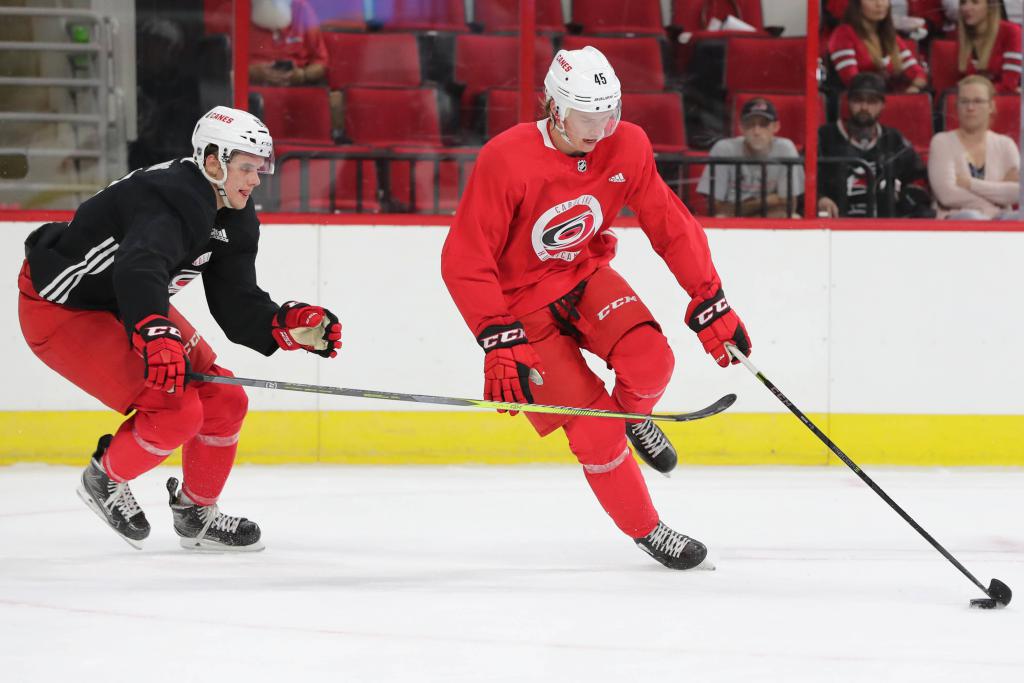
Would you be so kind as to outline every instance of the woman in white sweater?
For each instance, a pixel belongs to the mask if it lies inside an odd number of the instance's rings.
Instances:
[[[1019,197],[1020,153],[1012,138],[989,131],[991,119],[995,111],[995,91],[991,82],[981,75],[970,75],[959,81],[957,91],[958,128],[936,134],[931,140],[928,163],[929,182],[937,203],[937,217],[956,219],[988,219],[1006,217]]]

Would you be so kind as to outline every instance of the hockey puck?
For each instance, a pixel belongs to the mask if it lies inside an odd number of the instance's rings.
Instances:
[[[984,609],[994,609],[1000,605],[995,599],[990,598],[978,599],[971,599],[970,604],[971,608]]]

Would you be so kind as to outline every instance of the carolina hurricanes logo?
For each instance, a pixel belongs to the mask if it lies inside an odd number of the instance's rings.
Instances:
[[[173,275],[167,289],[170,295],[178,292],[190,282],[201,274],[200,271],[185,269],[180,272]]]
[[[592,195],[583,195],[575,199],[561,203],[545,211],[534,224],[532,231],[532,243],[536,254],[541,261],[555,258],[569,262],[573,261],[587,242],[599,231],[603,221],[603,213],[598,199]]]

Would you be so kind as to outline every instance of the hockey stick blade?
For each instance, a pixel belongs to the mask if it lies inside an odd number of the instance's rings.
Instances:
[[[984,599],[971,599],[970,607],[985,609],[992,609],[998,606],[1005,607],[1010,602],[1012,595],[1009,586],[997,579],[992,579],[987,589],[966,567],[933,537],[897,503],[798,408],[759,370],[750,361],[735,345],[727,343],[726,348],[731,355],[742,364],[825,445],[865,483],[936,550],[966,577],[989,597]]]
[[[970,604],[971,608],[988,609],[992,609],[1006,607],[1012,599],[1012,592],[1008,585],[997,579],[993,578],[986,592],[990,597],[988,598],[971,599]]]
[[[636,420],[650,420],[677,422],[694,421],[712,416],[728,409],[736,400],[736,394],[727,394],[708,406],[694,412],[667,414],[661,413],[649,415],[641,413],[618,412],[600,409],[490,401],[485,400],[390,392],[266,380],[238,377],[231,377],[198,373],[188,373],[189,380],[252,387],[352,397],[469,407],[540,413]]]

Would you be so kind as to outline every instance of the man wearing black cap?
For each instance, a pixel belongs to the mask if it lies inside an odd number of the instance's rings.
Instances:
[[[913,182],[926,176],[926,169],[918,154],[898,130],[881,125],[878,121],[885,104],[885,81],[875,72],[861,72],[852,79],[848,92],[849,118],[819,127],[818,211],[820,216],[877,217],[926,216],[929,211],[930,200],[924,188],[912,186]],[[850,159],[861,159],[861,164]]]
[[[698,193],[709,196],[710,213],[717,216],[737,216],[789,217],[795,214],[797,199],[804,191],[804,171],[800,164],[731,164],[723,163],[706,166],[697,187]],[[790,139],[776,137],[780,126],[776,108],[770,100],[758,96],[746,102],[741,111],[741,136],[719,140],[710,150],[710,157],[763,160],[785,158],[799,159],[798,151]],[[737,186],[739,191],[739,203],[737,204]]]

